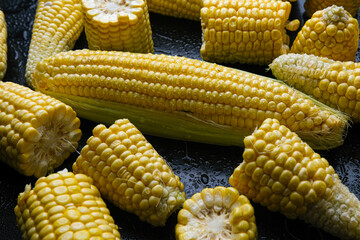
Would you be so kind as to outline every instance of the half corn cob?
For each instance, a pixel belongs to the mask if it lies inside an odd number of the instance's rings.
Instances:
[[[214,188],[205,188],[199,193],[194,194],[192,197],[184,202],[183,207],[178,214],[178,222],[175,229],[176,240],[210,239],[229,240],[227,239],[252,240],[257,239],[257,229],[255,219],[254,210],[248,199],[243,195],[239,195],[239,192],[235,189],[231,187],[226,188],[221,186],[218,186]]]
[[[38,3],[32,31],[32,36],[29,48],[26,69],[26,79],[29,87],[33,87],[33,74],[35,70],[36,64],[45,58],[62,51],[67,51],[73,48],[83,29],[83,15],[80,0],[39,0]]]
[[[4,77],[6,71],[7,65],[7,27],[4,14],[0,9],[0,79],[1,81]]]
[[[115,50],[146,53],[153,52],[152,30],[151,29],[147,4],[145,0],[82,0],[82,5],[84,13],[84,23],[86,36],[89,48],[96,50]]]
[[[328,161],[313,151],[311,147],[300,139],[296,133],[294,133],[274,119],[268,119],[251,135],[244,139],[245,149],[243,155],[243,161],[234,171],[229,180],[230,184],[251,200],[264,206],[273,211],[279,211],[287,217],[292,219],[299,218],[342,239],[360,239],[360,202],[339,179],[332,166],[329,165]]]
[[[149,223],[155,226],[164,226],[167,219],[171,214],[181,206],[185,199],[184,186],[177,175],[174,174],[171,168],[165,161],[156,151],[135,126],[126,119],[119,119],[108,128],[100,124],[93,129],[93,135],[87,141],[87,145],[82,149],[81,154],[73,165],[73,169],[75,173],[83,173],[93,178],[95,187],[97,186],[102,195],[121,209],[136,214],[140,219]]]
[[[290,85],[310,95],[329,106],[339,110],[348,114],[357,122],[360,122],[360,64],[349,61],[347,62],[336,61],[311,55],[301,54],[289,54],[281,56],[274,60],[270,67],[274,76],[279,79],[284,81]]]
[[[305,95],[276,80],[250,73],[202,61],[180,57],[161,55],[117,52],[93,51],[86,49],[57,54],[39,63],[35,74],[36,78],[35,85],[36,89],[70,104],[76,111],[79,116],[95,121],[110,124],[118,118],[128,118],[143,132],[147,134],[186,140],[228,145],[242,145],[244,135],[248,135],[268,117],[276,118],[298,133],[315,147],[325,149],[342,145],[344,130],[347,124],[347,117],[339,112],[312,100]]]
[[[80,122],[72,108],[59,101],[44,94],[33,91],[26,87],[13,83],[0,81],[0,154],[1,160],[22,174],[29,176],[33,175],[36,177],[44,176],[48,172],[61,165],[70,154],[75,151],[81,136]]]
[[[313,14],[310,20],[306,21],[305,24],[301,30],[297,35],[294,41],[290,52],[295,53],[303,53],[330,58],[335,60],[344,61],[355,61],[355,56],[358,49],[359,41],[359,25],[357,19],[353,18],[344,8],[334,5],[321,10],[320,10]]]
[[[202,0],[186,0],[182,1],[174,0],[147,0],[148,7],[150,12],[152,12],[168,16],[193,20],[199,21],[200,19],[200,10],[202,6]]]
[[[301,22],[297,21],[288,23],[288,19],[291,11],[291,3],[274,0],[264,0],[260,1],[254,0],[240,1],[204,0],[201,11],[202,37],[203,42],[200,51],[202,59],[213,62],[224,63],[235,63],[260,64],[258,65],[268,64],[276,57],[289,51],[289,37],[286,33],[287,23],[291,30],[296,30]]]
[[[92,183],[91,178],[82,174],[74,174],[70,172],[59,172],[38,179],[32,190],[30,184],[26,185],[24,192],[19,194],[16,206],[14,210],[18,226],[21,231],[23,240],[68,239],[72,239],[76,240],[85,239],[107,239],[120,240],[120,235],[112,217],[105,203],[102,199],[98,190]]]
[[[306,15],[310,18],[316,11],[321,10],[333,5],[341,6],[345,7],[343,8],[348,11],[351,15],[355,17],[359,9],[360,5],[360,0],[306,0],[304,6],[304,7],[306,11]]]

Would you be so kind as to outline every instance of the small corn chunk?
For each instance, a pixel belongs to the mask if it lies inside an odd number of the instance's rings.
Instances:
[[[57,54],[41,62],[37,65],[35,88],[68,104],[74,108],[78,115],[87,119],[109,124],[120,118],[127,118],[146,134],[179,139],[225,145],[243,145],[243,136],[249,134],[267,118],[277,118],[292,130],[297,132],[316,148],[326,149],[341,145],[348,118],[339,112],[312,100],[308,96],[273,79],[203,61],[181,57],[164,55],[101,51],[92,51],[86,49]]]
[[[344,8],[334,5],[325,9],[317,11],[305,24],[296,37],[291,48],[291,53],[303,53],[316,55],[340,61],[355,61],[355,56],[358,49],[359,35],[359,25],[357,19],[353,18]]]
[[[148,8],[149,6],[149,11],[163,15],[174,17],[181,18],[198,21],[200,20],[200,10],[202,6],[202,0],[187,0],[183,1],[173,0],[147,0]]]
[[[33,88],[33,74],[35,70],[36,64],[45,58],[62,51],[67,51],[73,48],[83,29],[83,15],[80,0],[39,0],[38,3],[32,31],[32,36],[29,48],[25,74],[27,83],[29,87]]]
[[[22,234],[22,239],[26,240],[69,239],[77,240],[92,239],[105,239],[120,240],[120,234],[116,225],[105,203],[102,199],[98,190],[92,183],[92,179],[82,174],[74,174],[70,172],[63,171],[58,173],[54,173],[46,177],[39,178],[32,190],[30,184],[26,185],[24,192],[19,194],[16,206],[14,210],[18,226]]]
[[[4,14],[0,9],[0,79],[1,81],[4,77],[6,71],[7,65],[7,27]]]
[[[184,186],[177,175],[174,174],[171,168],[165,161],[156,151],[135,126],[126,119],[119,119],[107,129],[105,125],[100,124],[93,129],[93,135],[87,141],[87,145],[82,149],[81,154],[73,165],[73,171],[76,173],[83,173],[93,178],[95,187],[96,185],[103,196],[121,209],[135,214],[143,221],[145,221],[155,226],[164,226],[168,217],[181,206],[185,199]]]
[[[154,51],[153,46],[152,33],[147,4],[145,0],[82,0],[82,5],[84,12],[84,20],[85,32],[89,48],[95,50],[114,50],[136,52],[147,53],[151,53]]]
[[[230,184],[251,200],[264,206],[273,211],[278,211],[291,219],[300,218],[342,239],[360,239],[360,202],[339,179],[332,166],[306,143],[301,140],[296,133],[292,132],[278,121],[274,119],[266,119],[260,127],[251,135],[244,139],[245,149],[243,155],[243,161],[234,171],[229,180]]]
[[[36,92],[26,87],[10,82],[0,82],[0,152],[1,160],[22,174],[37,177],[43,176],[62,164],[65,159],[69,157],[70,153],[75,151],[81,136],[80,121],[71,107],[57,100],[39,92]]]
[[[203,60],[221,63],[236,63],[257,64],[261,65],[268,64],[275,58],[280,55],[289,52],[289,37],[286,33],[286,25],[290,24],[290,30],[296,30],[300,22],[295,20],[297,24],[288,21],[291,9],[291,3],[274,0],[264,0],[260,1],[254,0],[240,1],[204,0],[201,12],[202,36],[202,44],[200,52]]]
[[[359,9],[360,5],[360,0],[306,0],[304,6],[304,7],[306,11],[306,15],[310,18],[316,11],[321,10],[333,5],[342,6],[343,6],[354,18],[357,13]]]
[[[242,195],[233,187],[226,187],[218,186],[214,188],[205,188],[200,193],[196,193],[189,199],[184,202],[183,207],[178,214],[178,222],[175,228],[175,235],[177,240],[192,240],[196,239],[211,240],[253,240],[257,239],[257,229],[253,207],[246,196]]]
[[[274,60],[270,67],[274,76],[278,79],[282,80],[299,90],[304,92],[309,95],[331,107],[350,115],[355,122],[360,122],[360,64],[349,61],[347,62],[335,61],[325,58],[304,54],[289,54],[281,56]]]

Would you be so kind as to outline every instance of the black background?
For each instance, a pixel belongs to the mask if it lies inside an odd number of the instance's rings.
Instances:
[[[194,193],[199,192],[206,187],[229,186],[228,179],[235,168],[241,163],[243,148],[237,147],[227,147],[173,140],[145,135],[147,139],[165,159],[184,184],[187,197],[191,197]],[[35,14],[37,1],[33,0],[0,0],[0,8],[5,12],[8,30],[8,68],[3,81],[11,81],[26,85],[25,77],[25,68],[28,48],[30,43],[32,26]],[[150,13],[150,19],[152,27],[155,53],[183,56],[200,60],[201,32],[200,22],[168,17]],[[260,240],[276,239],[299,240],[322,239],[332,240],[336,238],[299,220],[289,220],[280,214],[271,212],[258,204],[254,204],[256,219]],[[22,239],[16,224],[15,216],[13,212],[18,194],[23,191],[27,183],[35,184],[36,178],[21,175],[0,161],[0,240]],[[335,149],[324,151],[316,151],[328,160],[343,181],[358,198],[360,197],[360,129],[359,124],[354,124],[349,129],[344,145]],[[134,215],[121,210],[107,202],[108,206],[121,234],[121,238],[135,240],[175,239],[174,227],[177,221],[175,213],[169,218],[165,227],[154,227],[141,221]],[[292,11],[290,19],[299,18],[302,26],[307,19],[304,14],[303,4],[305,0],[299,0],[292,3]],[[78,151],[82,148],[96,123],[81,118],[81,127],[83,135],[79,145]],[[268,76],[272,76],[265,66],[232,65],[232,67]],[[74,152],[59,169],[66,167],[70,169],[79,152]],[[83,33],[74,48],[86,48],[86,41]],[[293,41],[296,32],[289,34]],[[359,61],[358,53],[355,61]]]

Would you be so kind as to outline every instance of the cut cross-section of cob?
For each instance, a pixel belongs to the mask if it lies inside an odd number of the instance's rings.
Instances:
[[[297,132],[315,147],[324,149],[342,145],[344,130],[347,124],[347,117],[335,110],[311,99],[302,93],[291,88],[277,80],[199,60],[165,55],[101,51],[91,51],[86,49],[57,54],[38,64],[36,74],[36,89],[64,101],[74,108],[79,116],[95,121],[111,124],[118,118],[128,118],[143,132],[147,134],[186,140],[213,143],[225,145],[243,145],[243,136],[249,134],[267,118],[277,118],[292,130]]]
[[[354,61],[356,53],[358,49],[359,41],[359,25],[357,19],[353,18],[343,7],[333,5],[327,8],[314,13],[310,20],[306,21],[304,25],[297,35],[294,41],[290,52],[295,53],[303,53],[330,58],[335,60],[344,61]]]
[[[87,141],[87,145],[81,150],[81,154],[73,165],[73,171],[76,173],[83,173],[93,178],[95,187],[96,185],[103,196],[121,209],[135,214],[142,220],[147,222],[155,226],[164,226],[168,217],[181,206],[185,199],[185,194],[183,191],[184,185],[174,173],[171,168],[152,146],[135,126],[126,119],[119,119],[107,129],[105,125],[100,124],[93,129],[93,135]]]
[[[0,79],[1,81],[4,77],[6,71],[7,65],[7,27],[4,14],[0,9]]]
[[[296,133],[292,132],[287,128],[274,119],[268,119],[251,135],[244,139],[245,149],[243,155],[243,161],[234,171],[229,180],[230,184],[251,200],[264,206],[273,211],[279,211],[287,217],[292,219],[299,218],[342,239],[360,240],[360,202],[339,179],[332,166],[306,143],[301,140]]]
[[[67,51],[73,48],[83,29],[83,17],[81,4],[80,0],[39,0],[38,3],[32,31],[32,36],[28,53],[26,68],[26,78],[28,86],[32,88],[33,75],[37,63],[45,58],[62,51]]]
[[[287,54],[277,58],[270,64],[270,68],[273,74],[276,78],[281,80],[303,92],[310,95],[329,106],[339,110],[351,116],[356,122],[360,122],[360,64],[349,61],[346,62],[336,61],[312,55],[302,54]]]
[[[36,181],[34,188],[32,190],[30,184],[26,185],[25,191],[19,194],[16,206],[14,210],[18,226],[22,234],[22,239],[29,240],[72,239],[77,240],[94,239],[103,239],[120,240],[120,234],[116,225],[105,203],[102,199],[98,190],[92,183],[92,178],[82,174],[75,174],[65,171],[60,172],[51,174],[49,176],[40,178]]]
[[[200,19],[200,10],[202,6],[202,0],[187,0],[183,1],[175,0],[147,0],[148,8],[149,6],[149,11],[152,12],[168,16],[193,20],[199,21]]]
[[[306,11],[306,15],[310,18],[316,11],[321,10],[333,5],[342,6],[353,16],[355,17],[359,9],[360,5],[360,0],[306,0],[304,6],[304,7]]]
[[[287,24],[289,24],[288,29],[295,30],[299,27],[300,22],[297,20],[290,22],[288,20],[291,9],[291,3],[274,0],[265,0],[259,1],[255,0],[239,1],[204,0],[201,12],[202,38],[203,43],[200,51],[202,59],[213,62],[224,63],[236,63],[257,64],[261,65],[268,64],[275,58],[280,55],[289,52],[289,37],[286,33]]]
[[[82,5],[84,10],[85,30],[88,45],[90,49],[99,50],[115,50],[146,53],[153,53],[153,46],[152,33],[146,0],[82,0]]]
[[[257,239],[257,228],[255,220],[254,209],[246,196],[242,195],[233,187],[226,187],[218,186],[214,188],[205,188],[200,193],[196,193],[189,199],[184,202],[183,207],[178,214],[178,222],[175,229],[176,240],[195,240],[193,239],[216,240],[253,240]]]
[[[22,174],[29,176],[33,175],[37,177],[43,176],[62,164],[65,159],[69,157],[70,153],[75,151],[81,136],[80,121],[71,107],[57,100],[39,92],[36,92],[24,86],[9,82],[0,82],[0,160],[4,162]]]

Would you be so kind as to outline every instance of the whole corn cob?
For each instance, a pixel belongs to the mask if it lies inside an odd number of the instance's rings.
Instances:
[[[244,135],[248,135],[268,117],[276,118],[298,133],[316,148],[326,149],[342,145],[344,130],[347,124],[347,117],[339,112],[312,100],[305,95],[276,80],[250,73],[198,60],[164,55],[81,50],[57,54],[37,64],[35,89],[57,98],[73,107],[79,116],[95,121],[111,124],[118,118],[128,118],[143,132],[147,134],[186,140],[228,145],[242,145]]]
[[[173,0],[149,0],[147,1],[148,7],[150,12],[152,12],[168,16],[193,20],[199,21],[200,19],[200,10],[202,6],[202,0],[187,0],[183,1]]]
[[[80,122],[72,108],[57,100],[39,92],[35,92],[28,88],[14,83],[0,81],[0,159],[22,174],[29,176],[33,175],[36,177],[44,176],[48,172],[61,165],[70,154],[75,151],[81,136]]]
[[[6,71],[7,65],[7,27],[4,14],[0,9],[0,79],[1,81],[4,77]]]
[[[115,50],[148,53],[153,52],[152,30],[151,29],[147,4],[145,0],[82,0],[82,5],[84,13],[84,23],[86,36],[89,48],[96,50]]]
[[[273,211],[279,211],[287,217],[292,219],[299,218],[342,239],[360,239],[360,202],[339,179],[332,166],[306,143],[301,140],[296,133],[294,133],[274,119],[268,119],[251,135],[244,139],[245,149],[243,155],[243,161],[234,171],[229,180],[230,184],[251,200],[264,206]]]
[[[231,187],[226,187],[218,186],[214,188],[205,188],[199,193],[194,194],[192,197],[184,202],[183,207],[178,214],[178,222],[175,228],[176,240],[211,239],[217,239],[228,240],[226,239],[252,240],[257,239],[257,229],[255,220],[254,209],[245,195],[239,195],[238,191]]]
[[[355,61],[355,56],[358,49],[359,41],[359,25],[357,19],[353,18],[343,7],[340,7],[333,5],[322,10],[320,10],[313,14],[310,20],[306,21],[305,24],[301,30],[297,35],[294,41],[290,52],[295,53],[303,53],[330,58],[335,60],[344,61]]]
[[[321,10],[333,5],[341,6],[345,7],[343,8],[348,11],[351,15],[355,17],[359,9],[360,5],[360,0],[306,0],[304,6],[304,7],[306,11],[306,15],[310,18],[316,11]]]
[[[120,234],[109,211],[98,190],[92,183],[92,179],[86,175],[80,174],[75,175],[70,172],[58,172],[48,176],[39,178],[32,190],[30,184],[26,185],[24,192],[19,194],[16,206],[14,210],[18,226],[21,231],[23,240],[68,239],[72,239],[76,240],[85,239],[107,239],[120,240]]]
[[[301,54],[289,54],[278,57],[270,64],[270,68],[274,76],[279,79],[284,81],[290,85],[310,95],[329,106],[339,110],[348,114],[357,122],[360,122],[360,64],[349,61],[347,62],[336,61],[311,55]]]
[[[177,175],[174,174],[171,168],[165,161],[156,151],[135,126],[126,119],[119,119],[108,128],[100,124],[93,129],[93,135],[87,141],[87,145],[81,150],[81,154],[73,165],[73,169],[75,173],[83,173],[93,178],[95,187],[97,186],[102,195],[121,209],[136,214],[140,219],[149,223],[155,226],[164,226],[167,219],[171,214],[181,206],[185,199],[184,186]]]
[[[254,0],[240,1],[204,0],[201,11],[202,37],[203,42],[200,51],[202,59],[213,62],[224,63],[236,63],[257,64],[261,65],[268,64],[275,58],[280,55],[289,52],[289,37],[286,33],[286,28],[289,24],[289,29],[294,30],[298,28],[300,23],[298,20],[288,23],[288,19],[291,11],[291,3],[274,0],[264,0],[260,1]]]
[[[36,13],[32,30],[32,36],[29,48],[26,69],[26,79],[29,87],[33,87],[33,74],[35,70],[36,64],[45,58],[62,51],[67,51],[73,48],[83,29],[83,15],[80,0],[39,0],[37,6]]]

